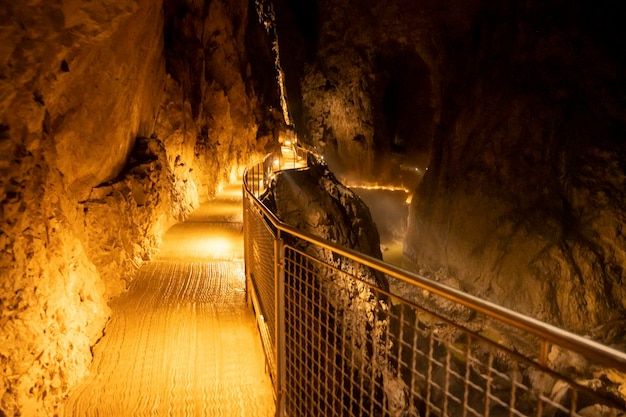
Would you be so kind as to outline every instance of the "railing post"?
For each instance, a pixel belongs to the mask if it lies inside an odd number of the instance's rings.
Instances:
[[[252,309],[252,296],[250,293],[251,288],[250,283],[250,269],[249,271],[250,263],[250,214],[247,212],[250,208],[250,202],[248,199],[248,195],[246,192],[246,187],[243,185],[243,197],[242,201],[243,209],[243,273],[246,295],[246,305]]]
[[[275,288],[275,320],[276,348],[277,384],[276,391],[277,395],[276,416],[281,417],[285,416],[285,389],[286,369],[285,346],[285,303],[284,294],[285,296],[284,281],[285,273],[284,269],[285,265],[284,260],[284,247],[280,231],[278,229],[274,244]]]

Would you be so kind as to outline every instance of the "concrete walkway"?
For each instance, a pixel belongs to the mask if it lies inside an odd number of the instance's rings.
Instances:
[[[71,394],[66,405],[66,416],[273,416],[275,411],[271,383],[265,371],[264,357],[253,314],[245,304],[241,190],[240,185],[232,185],[215,199],[196,210],[188,221],[173,226],[164,237],[162,248],[156,258],[143,266],[128,292],[112,302],[112,317],[105,330],[105,335],[95,347],[91,373]]]

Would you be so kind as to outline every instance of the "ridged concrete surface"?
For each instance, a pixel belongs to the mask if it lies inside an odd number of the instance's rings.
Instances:
[[[114,301],[112,317],[105,330],[105,335],[95,347],[91,375],[71,393],[66,405],[66,416],[274,416],[274,405],[271,384],[265,369],[264,356],[252,313],[245,303],[241,194],[240,186],[231,186],[215,199],[196,210],[188,221],[174,226],[165,235],[161,251],[155,260],[144,265],[127,293]]]

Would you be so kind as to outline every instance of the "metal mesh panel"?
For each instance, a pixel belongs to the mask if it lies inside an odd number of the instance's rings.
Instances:
[[[585,387],[481,335],[452,322],[388,291],[355,277],[364,274],[339,270],[335,265],[329,265],[291,247],[286,247],[284,276],[285,288],[285,409],[288,416],[566,416],[616,415],[620,404],[606,397],[600,397]]]
[[[263,217],[254,207],[248,207],[247,219],[248,223],[246,227],[249,234],[246,245],[246,254],[248,273],[259,303],[260,311],[256,313],[260,318],[259,327],[270,366],[272,377],[276,382],[276,371],[275,367],[276,353],[275,346],[276,336],[275,331],[276,327],[275,308],[275,264],[274,237]]]
[[[382,308],[387,303],[359,281],[347,281],[351,276],[330,265],[326,265],[295,249],[287,247],[285,251],[285,313],[286,405],[287,415],[364,416],[382,415],[384,409],[382,383],[384,377],[381,366],[384,362],[384,340],[377,338],[386,323],[374,315],[370,305]]]

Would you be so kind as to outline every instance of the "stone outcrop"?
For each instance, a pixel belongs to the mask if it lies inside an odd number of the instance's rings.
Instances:
[[[168,163],[166,150],[162,143],[155,138],[136,138],[135,147],[125,168],[117,177],[92,189],[88,199],[78,203],[84,214],[84,228],[80,234],[92,261],[97,268],[105,283],[107,298],[115,297],[125,290],[142,262],[149,259],[159,247],[161,236],[175,220],[184,220],[198,202],[195,184],[192,180],[176,176]]]
[[[356,194],[338,181],[325,162],[310,155],[308,169],[287,170],[278,173],[272,183],[267,194],[261,200],[283,221],[291,226],[342,246],[348,247],[376,258],[381,259],[380,240],[377,228],[372,219],[368,208]]]
[[[269,37],[248,1],[213,1],[201,2],[166,0],[164,5],[165,19],[165,50],[166,66],[171,79],[166,83],[167,98],[161,110],[155,129],[157,136],[163,139],[174,167],[184,167],[197,185],[199,197],[203,200],[215,194],[215,186],[222,180],[234,179],[240,172],[231,170],[242,166],[256,153],[262,155],[266,147],[272,146],[275,117],[270,115],[270,108],[279,108],[280,100]]]
[[[412,202],[405,251],[425,274],[442,278],[462,289],[555,324],[602,339],[595,326],[625,316],[624,277],[626,246],[622,231],[624,220],[624,136],[626,125],[623,99],[625,59],[617,6],[608,2],[593,4],[584,1],[512,2],[407,0],[390,3],[324,0],[298,2],[282,0],[276,2],[281,51],[300,48],[307,53],[282,58],[292,90],[288,90],[300,137],[323,152],[334,170],[368,176],[373,180],[393,182],[402,174],[402,165],[414,165],[426,172]],[[300,31],[294,23],[308,14],[315,24]]]
[[[300,139],[321,151],[334,172],[342,178],[354,177],[371,181],[400,182],[397,170],[391,167],[419,165],[424,169],[438,115],[440,92],[437,87],[438,67],[446,51],[432,50],[431,38],[438,36],[429,20],[455,7],[455,23],[465,25],[467,6],[445,2],[394,2],[390,4],[372,1],[360,2],[353,1],[343,2],[329,0],[296,2],[287,0],[276,1],[281,51],[302,50],[306,53],[286,54],[282,59],[286,74],[289,100]],[[309,25],[298,23],[308,19]]]
[[[387,339],[389,319],[380,317],[379,312],[390,310],[390,301],[368,285],[353,278],[354,276],[373,285],[375,289],[388,289],[387,279],[383,274],[363,266],[356,266],[352,260],[319,246],[294,238],[285,237],[285,243],[324,263],[310,262],[294,252],[292,262],[308,265],[303,269],[310,273],[289,271],[291,262],[285,262],[288,276],[290,272],[297,274],[299,285],[307,288],[308,296],[315,300],[311,305],[311,313],[316,317],[324,317],[325,324],[339,334],[334,343],[337,351],[350,350],[351,354],[320,357],[315,365],[323,369],[320,373],[330,373],[338,367],[345,367],[344,371],[364,386],[373,386],[373,382],[383,387],[383,392],[377,392],[390,409],[402,409],[406,406],[404,392],[405,384],[391,369],[387,353],[390,343]],[[367,207],[357,195],[338,181],[321,159],[310,156],[307,169],[283,171],[278,173],[261,200],[283,221],[299,230],[376,258],[381,259],[379,234]],[[322,340],[298,340],[302,335],[296,331],[293,335],[296,346],[304,346],[308,343],[317,346],[324,344]],[[323,398],[317,399],[318,392],[312,392],[312,407],[324,402]],[[296,375],[307,375],[307,368],[295,370]],[[324,339],[323,329],[311,337]],[[334,318],[341,319],[340,323],[333,323]]]
[[[139,267],[158,247],[161,236],[171,223],[184,218],[196,204],[213,196],[221,184],[233,180],[250,157],[271,146],[276,118],[269,115],[269,107],[278,107],[279,100],[270,42],[248,1],[185,1],[107,0],[87,2],[69,0],[61,2],[6,3],[0,9],[0,309],[0,415],[62,415],[62,401],[70,388],[87,372],[93,344],[99,339],[109,314],[107,300],[123,291]]]

